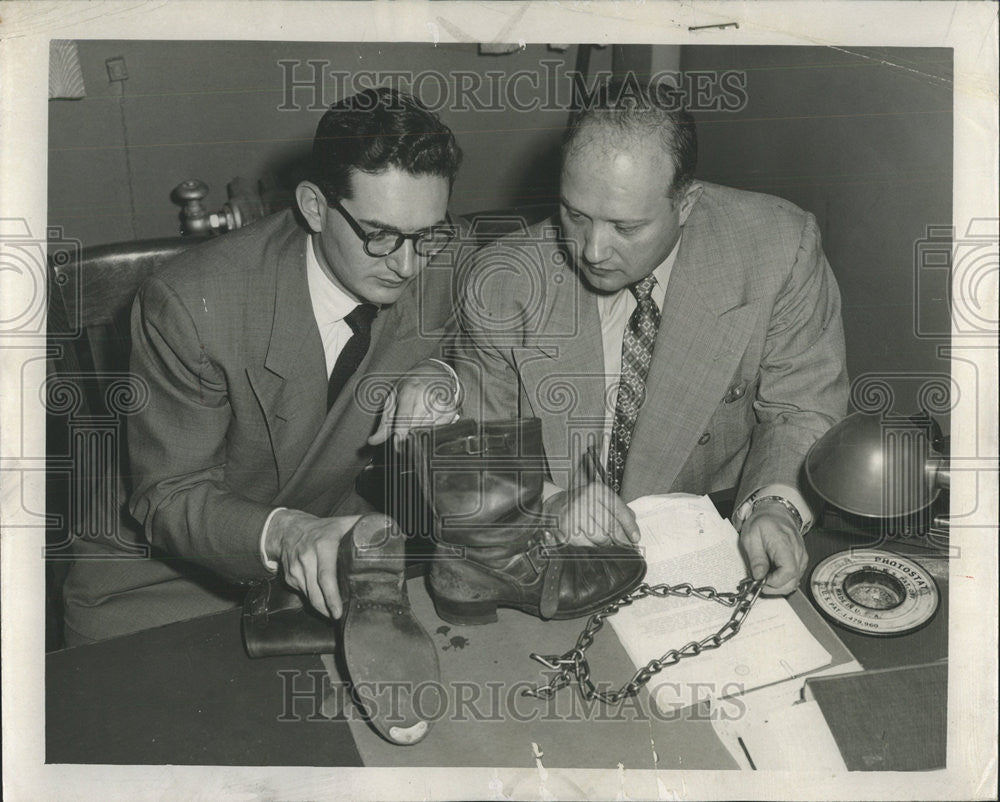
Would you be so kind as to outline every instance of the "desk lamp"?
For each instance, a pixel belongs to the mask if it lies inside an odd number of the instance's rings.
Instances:
[[[882,519],[898,518],[920,512],[930,506],[950,484],[948,460],[940,451],[943,440],[939,427],[930,416],[905,417],[857,412],[845,417],[813,445],[806,457],[805,470],[809,483],[826,502],[857,516]],[[897,635],[925,625],[933,616],[939,604],[939,592],[933,577],[918,563],[890,551],[875,549],[852,549],[832,555],[817,565],[810,579],[811,591],[820,609],[842,627],[872,635]]]
[[[939,427],[931,417],[897,417],[857,412],[844,418],[815,443],[808,453],[805,462],[806,476],[813,487],[825,501],[850,513],[864,517],[895,518],[919,512],[934,502],[942,490],[950,488],[950,476],[947,458],[937,450],[942,440]]]

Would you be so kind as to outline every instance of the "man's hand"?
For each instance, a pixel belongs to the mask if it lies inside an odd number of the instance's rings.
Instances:
[[[640,533],[632,510],[603,482],[592,482],[566,491],[560,491],[546,500],[544,504],[544,512],[548,515],[557,516],[560,529],[568,538],[569,543],[575,545],[605,545],[612,543],[619,545],[631,545],[638,542]]]
[[[743,524],[740,534],[740,542],[745,553],[754,579],[768,578],[762,592],[767,595],[788,595],[796,589],[807,565],[807,555],[798,525],[793,516],[783,505],[776,503],[763,503],[757,505]]]
[[[411,428],[418,426],[429,426],[453,422],[458,414],[456,382],[452,374],[441,364],[428,360],[408,372],[388,395],[379,428],[368,440],[369,444],[376,445],[383,443],[391,436],[405,437]]]
[[[293,589],[303,593],[317,611],[336,619],[342,615],[342,606],[337,577],[337,556],[340,542],[361,516],[321,518],[296,510],[279,510],[271,520],[267,532],[265,548],[268,558],[278,562],[285,582]]]

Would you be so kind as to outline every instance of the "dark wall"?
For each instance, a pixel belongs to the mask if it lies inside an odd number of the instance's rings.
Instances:
[[[278,61],[299,60],[301,64],[292,75],[301,82],[313,75],[308,60],[327,61],[323,71],[410,71],[417,77],[432,70],[448,78],[456,71],[472,72],[528,70],[538,75],[538,89],[521,80],[516,95],[525,103],[545,98],[544,83],[558,83],[564,95],[561,109],[518,111],[503,103],[500,110],[473,112],[471,99],[440,111],[443,120],[453,128],[467,156],[451,204],[457,213],[551,200],[557,180],[555,161],[545,158],[556,145],[567,118],[568,98],[566,81],[549,78],[575,66],[576,46],[560,52],[539,44],[505,55],[480,55],[477,45],[232,42],[82,41],[78,44],[87,97],[79,100],[54,100],[49,103],[49,222],[88,245],[177,234],[179,209],[170,202],[170,190],[184,180],[197,177],[209,184],[208,208],[217,209],[226,201],[225,185],[238,175],[256,181],[268,170],[280,174],[306,154],[324,105],[340,98],[336,79],[325,78],[316,108],[309,108],[316,94],[309,89],[295,90],[293,110],[282,110],[286,74]],[[110,83],[105,61],[123,56],[129,76],[123,83]],[[420,82],[422,98],[429,104],[438,104],[440,82],[431,74]],[[489,104],[491,88],[488,82],[476,95]],[[542,60],[559,63],[560,67],[539,67]]]
[[[950,372],[948,364],[936,351],[947,340],[917,336],[917,332],[948,332],[949,300],[940,271],[920,271],[915,249],[930,225],[950,225],[952,208],[952,51],[945,49],[860,49],[780,47],[691,47],[682,47],[682,67],[686,70],[737,70],[746,73],[746,106],[735,112],[698,112],[701,179],[784,197],[817,216],[828,257],[841,287],[851,379],[870,373],[890,374],[899,411],[914,410],[925,376]]]

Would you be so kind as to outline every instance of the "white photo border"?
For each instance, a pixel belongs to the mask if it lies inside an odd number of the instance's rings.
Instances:
[[[861,773],[834,776],[810,772],[588,771],[475,768],[407,769],[46,765],[44,761],[44,598],[43,529],[6,528],[24,510],[44,510],[44,470],[23,455],[44,454],[44,416],[37,390],[45,380],[44,337],[0,342],[3,381],[0,491],[5,525],[0,558],[2,613],[4,790],[9,799],[275,798],[290,799],[374,799],[505,798],[515,786],[532,798],[684,798],[906,799],[989,798],[996,790],[997,502],[996,461],[997,360],[995,335],[954,343],[953,372],[960,384],[974,381],[979,394],[964,393],[952,416],[952,452],[976,456],[966,470],[953,473],[955,504],[966,510],[969,494],[978,500],[958,558],[951,565],[949,654],[968,657],[950,662],[949,680],[948,770],[910,775]],[[991,2],[632,2],[395,2],[261,2],[8,2],[0,6],[0,176],[0,217],[23,218],[32,232],[46,232],[49,41],[56,39],[268,39],[276,41],[551,42],[814,45],[842,47],[950,47],[954,54],[954,229],[961,234],[976,219],[996,217],[998,207],[997,122],[997,14]],[[0,292],[0,319],[8,319],[16,300]],[[704,28],[732,22],[738,27]]]

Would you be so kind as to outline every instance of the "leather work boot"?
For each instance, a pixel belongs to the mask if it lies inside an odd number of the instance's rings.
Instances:
[[[431,593],[438,616],[452,624],[482,624],[497,621],[496,607],[511,607],[544,619],[569,619],[590,615],[635,588],[645,575],[645,562],[636,549],[614,545],[589,547],[565,545],[552,517],[542,515],[542,492],[545,469],[539,418],[479,423],[471,420],[412,430],[409,440],[422,491],[435,516],[438,544],[429,575]]]
[[[429,683],[440,685],[439,663],[433,641],[413,614],[408,599],[404,571],[405,537],[390,517],[371,513],[361,518],[341,543],[338,559],[339,584],[344,605],[343,622],[344,654],[352,685],[374,728],[393,743],[407,745],[417,743],[425,736],[430,726],[414,705],[415,691]]]
[[[378,513],[362,516],[340,543],[338,557],[338,582],[344,608],[338,633],[337,623],[318,613],[278,576],[256,586],[248,593],[243,610],[243,634],[248,656],[333,653],[339,640],[341,644],[353,690],[372,727],[389,741],[402,745],[416,744],[427,734],[430,725],[413,706],[414,691],[430,683],[439,685],[439,667],[434,643],[410,610],[403,569],[405,539],[391,518]]]

